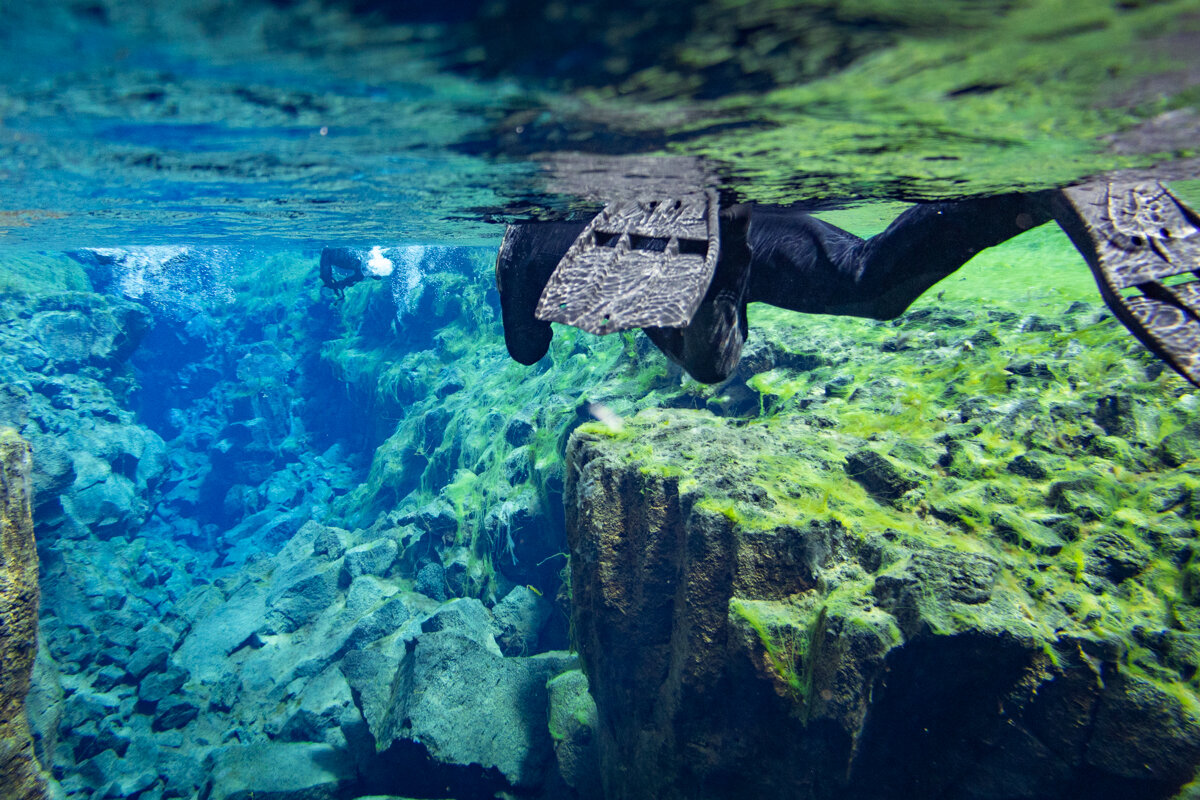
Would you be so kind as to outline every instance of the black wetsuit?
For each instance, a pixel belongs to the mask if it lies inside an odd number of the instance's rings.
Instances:
[[[699,380],[711,383],[726,379],[736,365],[747,333],[746,303],[759,301],[794,311],[890,319],[899,315],[928,288],[961,267],[977,253],[1052,219],[1052,191],[917,205],[903,212],[885,231],[866,240],[794,208],[741,205],[721,211],[720,252],[713,280],[691,323],[683,328],[645,328],[646,334],[665,354]],[[532,364],[546,354],[552,334],[550,323],[535,319],[534,310],[552,271],[587,223],[531,223],[510,228],[496,266],[509,354],[521,363]]]

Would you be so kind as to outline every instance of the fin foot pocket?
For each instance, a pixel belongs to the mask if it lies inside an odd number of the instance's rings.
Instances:
[[[1099,181],[1062,190],[1056,218],[1090,265],[1106,304],[1140,341],[1191,382],[1200,387],[1200,263],[1200,216],[1158,182],[1124,184]]]

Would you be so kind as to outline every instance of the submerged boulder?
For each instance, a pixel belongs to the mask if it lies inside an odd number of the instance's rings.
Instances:
[[[655,410],[627,420],[622,436],[587,425],[573,435],[568,448],[567,525],[571,551],[574,629],[596,707],[600,773],[606,797],[707,800],[753,796],[836,799],[1017,797],[1170,798],[1200,763],[1200,718],[1189,669],[1176,666],[1175,637],[1142,632],[1149,649],[1136,645],[1131,617],[1156,618],[1137,605],[1117,607],[1113,581],[1137,582],[1144,545],[1107,534],[1056,549],[1006,536],[1000,529],[969,536],[926,515],[920,493],[900,493],[864,474],[889,471],[852,433],[813,429],[803,424],[742,426],[696,412]],[[961,489],[961,481],[922,468],[931,494]],[[1172,601],[1179,625],[1190,625],[1196,610]],[[1123,595],[1153,605],[1153,585]],[[1023,513],[1054,511],[1032,494]]]
[[[254,798],[269,798],[273,800],[333,800],[341,796],[340,790],[355,778],[354,762],[344,752],[325,744],[290,742],[262,742],[217,748],[209,755],[207,767],[212,771],[205,795],[213,800],[250,800]]]

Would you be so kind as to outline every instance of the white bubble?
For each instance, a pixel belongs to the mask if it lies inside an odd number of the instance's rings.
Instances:
[[[392,260],[384,256],[382,247],[376,246],[370,250],[365,266],[368,272],[371,276],[380,277],[380,278],[390,276],[394,270],[394,264]]]

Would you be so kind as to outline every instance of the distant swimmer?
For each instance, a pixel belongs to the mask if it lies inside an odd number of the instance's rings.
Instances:
[[[322,250],[319,267],[321,280],[339,299],[343,297],[345,290],[368,277],[379,279],[389,276],[394,270],[394,262],[388,255],[386,250],[380,247],[361,249],[341,247],[327,247]]]
[[[496,265],[506,343],[514,360],[530,365],[546,355],[554,320],[600,334],[640,327],[663,353],[699,381],[714,383],[726,379],[737,365],[747,334],[746,305],[756,301],[799,312],[893,319],[926,291],[982,251],[1053,219],[1062,226],[1091,267],[1105,299],[1116,315],[1144,344],[1192,382],[1200,385],[1200,282],[1192,272],[1200,267],[1200,217],[1159,183],[1117,184],[1102,180],[1067,189],[918,204],[902,213],[885,231],[866,240],[790,206],[737,205],[719,210],[712,190],[681,197],[614,201],[588,223],[529,223],[508,225]]]

